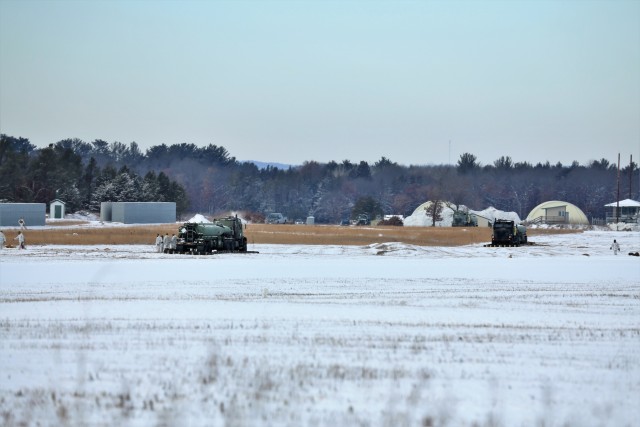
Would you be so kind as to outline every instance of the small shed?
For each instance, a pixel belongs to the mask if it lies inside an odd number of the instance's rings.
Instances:
[[[173,223],[176,221],[176,202],[102,202],[101,207],[100,220],[107,221],[120,222],[126,224],[145,224],[162,223],[160,224]]]
[[[19,227],[18,221],[22,218],[26,226],[44,226],[46,217],[46,203],[0,203],[0,226]]]
[[[49,210],[49,218],[54,219],[63,219],[65,215],[65,203],[58,199],[56,199],[51,202],[50,201]]]
[[[640,202],[630,199],[626,199],[618,202],[609,203],[605,205],[606,211],[606,222],[609,223],[621,222],[628,223],[640,223]],[[618,214],[618,206],[620,211]]]

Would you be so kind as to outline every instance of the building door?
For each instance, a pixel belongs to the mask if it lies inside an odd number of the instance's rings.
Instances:
[[[58,219],[62,219],[62,206],[58,205],[57,205],[55,206],[54,207],[55,211],[54,216],[54,218]]]

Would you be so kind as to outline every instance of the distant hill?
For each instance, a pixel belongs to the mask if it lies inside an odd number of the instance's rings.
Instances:
[[[266,162],[251,160],[244,160],[246,161],[241,161],[241,163],[246,162],[255,164],[259,169],[265,169],[270,166],[271,167],[277,168],[282,170],[286,170],[290,168],[290,167],[294,167],[295,165],[286,164],[274,162]]]

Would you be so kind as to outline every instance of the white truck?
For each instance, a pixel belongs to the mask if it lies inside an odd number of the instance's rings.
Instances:
[[[266,218],[265,222],[268,224],[285,224],[287,221],[287,217],[284,216],[280,213],[269,213]]]

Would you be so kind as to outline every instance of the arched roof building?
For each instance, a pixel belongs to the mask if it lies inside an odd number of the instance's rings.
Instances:
[[[526,218],[526,222],[531,223],[562,224],[583,225],[589,225],[589,220],[580,208],[568,202],[555,200],[553,201],[548,201],[540,204],[533,209]]]

